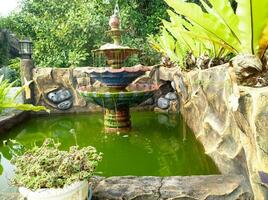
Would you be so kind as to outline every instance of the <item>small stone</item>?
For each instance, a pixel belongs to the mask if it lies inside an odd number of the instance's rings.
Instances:
[[[67,100],[65,101],[64,101],[59,104],[58,104],[57,108],[60,110],[66,110],[70,109],[72,105],[72,101],[71,100]]]
[[[64,89],[60,89],[60,90],[52,92],[51,91],[48,95],[48,99],[52,102],[55,103],[59,103],[71,98],[72,96],[71,92],[68,91],[70,90]]]
[[[177,100],[177,94],[174,92],[170,92],[166,94],[165,97],[166,99],[171,100]]]
[[[57,97],[55,92],[50,92],[47,96],[49,100],[53,102],[53,103],[56,102],[57,102]]]
[[[160,97],[157,102],[157,106],[162,109],[168,109],[170,104],[170,101],[169,100],[162,97]]]
[[[70,90],[64,89],[57,91],[56,94],[58,96],[58,100],[61,102],[66,100],[72,97],[71,92],[68,91]]]

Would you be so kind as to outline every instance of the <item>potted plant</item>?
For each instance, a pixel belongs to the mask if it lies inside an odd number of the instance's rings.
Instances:
[[[92,177],[99,162],[102,158],[102,153],[98,153],[95,148],[90,146],[79,149],[78,145],[70,147],[69,151],[64,151],[59,149],[60,143],[55,142],[53,139],[46,139],[41,146],[35,146],[34,148],[27,150],[21,155],[14,156],[10,162],[15,165],[15,174],[12,180],[12,184],[19,187],[19,191],[22,196],[28,200],[74,200],[84,200],[88,198],[88,196],[92,196],[90,184],[88,182],[89,178]]]

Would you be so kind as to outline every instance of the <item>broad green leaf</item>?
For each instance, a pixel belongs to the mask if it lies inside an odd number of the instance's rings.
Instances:
[[[173,36],[185,50],[185,54],[189,52],[192,52],[196,57],[200,56],[200,49],[199,45],[196,44],[202,41],[198,41],[189,34],[188,35],[188,31],[190,32],[192,30],[190,30],[193,26],[179,16],[173,12],[169,10],[168,12],[170,16],[171,22],[163,21],[164,26]],[[189,29],[187,32],[185,28]]]
[[[226,45],[228,46],[235,51],[238,52],[239,49],[236,48],[240,45],[238,45],[238,41],[233,37],[232,33],[226,24],[225,24],[217,19],[219,18],[212,14],[208,13],[204,13],[201,8],[197,5],[193,3],[188,3],[178,0],[179,1],[169,0],[165,0],[168,4],[170,6],[179,14],[184,15],[193,25],[201,27],[205,31],[211,34],[216,38]]]
[[[24,87],[21,88],[15,96],[16,97],[10,98],[12,97],[8,97],[9,92],[14,84],[14,82],[12,83],[8,83],[8,80],[3,80],[3,77],[0,77],[0,115],[3,110],[8,108],[12,108],[20,110],[31,111],[29,110],[35,111],[39,111],[43,110],[47,112],[49,112],[50,111],[43,106],[36,106],[29,104],[16,104],[15,102],[15,98],[19,95],[17,94],[21,93],[24,88]]]
[[[45,108],[44,106],[35,106],[31,104],[21,104],[10,103],[6,104],[0,104],[0,108],[13,108],[18,110],[29,111],[36,111],[34,112],[43,111],[41,110],[48,112],[50,112],[50,110]]]
[[[232,33],[233,35],[239,42],[240,44],[240,38],[239,40],[240,35],[239,28],[238,30],[238,25],[239,21],[237,16],[234,12],[229,1],[230,0],[209,0],[212,6],[212,8],[219,17],[228,27]]]
[[[170,16],[172,27],[175,27],[180,29],[181,35],[184,35],[184,37],[189,37],[194,41],[203,43],[206,48],[206,51],[212,51],[208,48],[212,46],[214,50],[213,54],[216,55],[220,55],[221,47],[223,47],[227,49],[232,52],[234,51],[234,50],[217,38],[212,34],[208,32],[201,27],[199,26],[195,26],[193,22],[193,24],[191,24],[173,12],[169,10],[168,11],[168,12]],[[193,52],[196,57],[200,56],[200,54],[196,52],[200,52],[200,46],[197,47],[195,44],[195,47],[192,44],[192,48],[195,48]],[[177,40],[179,36],[179,34],[177,34],[178,30],[169,30]],[[166,23],[165,24],[163,20],[164,26],[171,26],[170,24]],[[190,42],[190,39],[186,40]],[[186,31],[185,27],[186,28],[188,29]],[[203,54],[205,53],[204,51]]]
[[[259,41],[259,47],[258,54],[260,58],[262,58],[268,48],[268,21],[262,33],[261,37]]]
[[[190,52],[194,51],[193,46],[194,48],[194,43],[192,39],[193,38],[186,37],[188,36],[184,34],[184,35],[181,34],[182,28],[185,29],[181,26],[172,26],[172,23],[165,21],[163,21],[163,24],[164,26],[173,36],[180,44],[183,48],[188,50]]]
[[[245,50],[245,52],[255,54],[258,52],[259,46],[259,41],[262,32],[268,19],[268,10],[267,12],[268,4],[268,0],[237,0],[238,4],[237,13],[237,15],[239,19],[239,28],[242,45]]]

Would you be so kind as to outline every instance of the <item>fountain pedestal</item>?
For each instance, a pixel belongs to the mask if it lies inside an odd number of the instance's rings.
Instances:
[[[120,132],[128,132],[131,128],[131,123],[130,118],[129,107],[121,107],[119,108],[114,110],[106,109],[105,110],[104,120],[105,132],[113,132],[111,133]]]

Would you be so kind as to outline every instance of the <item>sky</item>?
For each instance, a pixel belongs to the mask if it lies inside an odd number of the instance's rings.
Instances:
[[[18,4],[19,0],[0,0],[0,16],[8,16],[6,15],[10,14],[11,11],[15,10],[18,6]]]

